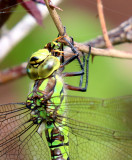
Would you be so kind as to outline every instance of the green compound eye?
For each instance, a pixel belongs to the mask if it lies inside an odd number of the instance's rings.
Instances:
[[[52,54],[46,49],[42,49],[32,54],[32,56],[31,56],[27,66],[27,73],[30,78],[34,80],[45,78],[49,77],[53,72],[59,68],[60,64],[60,61],[55,57],[50,55]]]
[[[54,56],[51,56],[47,57],[43,63],[39,65],[41,66],[38,67],[38,75],[41,77],[46,78],[50,76],[54,71],[58,69],[60,65],[60,61],[55,57]]]
[[[27,68],[27,73],[30,79],[31,79],[35,80],[39,78],[38,73],[38,68],[34,68],[34,66],[28,63]]]

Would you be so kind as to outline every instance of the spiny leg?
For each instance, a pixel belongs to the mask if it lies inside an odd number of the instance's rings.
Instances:
[[[79,88],[82,88],[83,79],[84,75],[85,59],[85,56],[83,52],[82,51],[83,57],[83,66],[79,57],[79,53],[77,51],[74,46],[74,41],[72,37],[70,37],[72,41],[73,42],[69,42],[65,37],[63,39],[67,42],[72,50],[76,55],[72,56],[70,59],[65,62],[65,64],[67,64],[71,62],[75,59],[77,59],[79,63],[82,70],[79,72],[68,73],[64,73],[65,78],[66,77],[71,76],[76,76],[81,75],[80,81]],[[89,44],[89,51],[88,56],[86,62],[87,63],[86,66],[86,79],[85,88],[82,89],[85,90],[86,90],[88,85],[88,73],[89,63],[89,59],[91,51],[91,47]],[[64,26],[64,32],[63,36],[64,36],[66,32],[66,28]],[[63,64],[64,66],[64,63]]]
[[[88,84],[88,73],[89,63],[89,59],[91,51],[91,46],[89,46],[89,51],[86,62],[86,81],[85,86],[83,89],[82,86],[84,74],[85,60],[85,56],[83,52],[82,51],[83,57],[83,63],[82,65],[81,61],[79,57],[79,54],[73,45],[74,45],[73,37],[72,39],[71,37],[72,43],[70,42],[64,37],[63,39],[67,42],[72,50],[75,54],[76,55],[74,55],[66,61],[60,65],[62,66],[60,67],[63,67],[71,62],[75,59],[77,59],[80,65],[81,69],[81,71],[79,72],[63,73],[63,76],[66,77],[73,76],[77,76],[81,75],[79,86],[79,87],[70,86],[71,85],[66,84],[66,88],[72,90],[86,91]]]
[[[83,59],[83,67],[82,71],[84,74],[85,61],[85,56],[83,52],[82,51]],[[82,87],[83,79],[84,76],[83,75],[85,74],[81,75],[79,87]]]
[[[82,88],[83,77],[81,80],[80,78],[80,86],[78,87],[73,86],[66,84],[65,85],[66,88],[70,90],[79,91],[85,92],[87,89],[88,83],[88,79],[89,65],[89,59],[91,51],[91,47],[89,44],[89,51],[86,62],[86,79],[85,86],[86,87]],[[65,78],[66,77],[71,76],[77,76],[83,74],[80,72],[75,72],[71,73],[64,73]],[[83,54],[83,65],[85,65],[85,58]],[[84,73],[84,68],[83,71]]]

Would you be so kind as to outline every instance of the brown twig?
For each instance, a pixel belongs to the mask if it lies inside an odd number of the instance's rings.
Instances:
[[[0,84],[2,84],[8,82],[12,80],[17,79],[21,77],[26,75],[26,69],[27,63],[25,62],[21,64],[21,65],[13,67],[13,68],[6,69],[2,71],[0,71]]]
[[[101,0],[97,0],[97,5],[99,16],[100,21],[103,35],[106,45],[107,48],[112,48],[112,45],[109,39],[106,26],[105,21],[104,15],[103,12],[103,8],[102,1]]]
[[[100,49],[92,47],[91,50],[91,54],[95,56],[104,56],[118,58],[128,59],[132,59],[132,53],[127,52],[123,51],[121,51],[114,49]],[[89,46],[83,45],[84,44],[75,43],[75,47],[77,47],[79,51],[87,53],[89,53]]]

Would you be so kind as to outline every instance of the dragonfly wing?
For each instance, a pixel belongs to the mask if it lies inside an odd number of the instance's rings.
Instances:
[[[0,159],[5,160],[34,160],[32,159],[39,160],[45,160],[50,159],[49,156],[45,143],[37,132],[39,126],[34,124],[33,123],[30,119],[30,110],[26,108],[25,104],[23,103],[18,103],[14,104],[0,105]]]
[[[65,118],[67,119],[67,124],[69,132],[70,157],[70,159],[75,160],[87,160],[85,159],[95,160],[97,159],[102,160],[106,159],[111,160],[132,160],[132,103],[132,96],[118,98],[108,99],[103,99],[87,98],[81,97],[67,96],[66,106],[67,106],[65,110],[66,114]],[[61,117],[58,116],[58,123]]]

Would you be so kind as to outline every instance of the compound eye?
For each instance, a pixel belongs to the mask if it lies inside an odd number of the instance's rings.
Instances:
[[[31,64],[28,64],[27,67],[27,73],[29,77],[30,78],[34,80],[35,80],[39,78],[38,75],[38,68],[34,68]]]
[[[50,76],[53,72],[59,68],[60,64],[59,60],[55,57],[54,56],[50,56],[48,57],[47,57],[43,63],[39,65],[38,69],[38,73],[39,77],[46,78]]]

